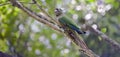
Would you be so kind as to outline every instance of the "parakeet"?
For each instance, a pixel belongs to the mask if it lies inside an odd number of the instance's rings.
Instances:
[[[76,23],[74,22],[65,16],[62,16],[58,18],[58,22],[66,27],[71,29],[75,31],[79,34],[84,34],[87,33],[81,30],[80,29],[77,25],[78,24],[74,24]],[[61,14],[63,13],[59,13],[59,15],[57,12],[57,16],[59,16]],[[57,11],[60,11],[58,8]]]

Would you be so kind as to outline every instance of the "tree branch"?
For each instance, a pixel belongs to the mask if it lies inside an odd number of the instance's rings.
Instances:
[[[59,24],[56,24],[57,22],[55,21],[54,24],[53,23],[51,23],[52,21],[49,21],[49,19],[41,15],[39,15],[34,12],[20,3],[21,3],[18,1],[17,0],[10,0],[11,3],[12,3],[12,5],[17,7],[26,13],[30,16],[34,18],[40,22],[52,28],[53,29],[63,33],[60,28],[56,27],[55,25],[59,25]],[[86,54],[87,56],[89,56],[89,57],[100,57],[93,52],[90,49],[88,49],[87,45],[85,43],[82,39],[80,39],[81,37],[79,37],[79,35],[77,35],[77,33],[74,31],[73,30],[68,30],[67,28],[62,30],[64,30],[64,34],[67,35],[78,47],[80,47],[80,51],[83,51],[85,55]],[[48,15],[47,17],[51,18]],[[62,27],[64,27],[63,25]],[[56,22],[56,23],[55,23]]]
[[[13,56],[6,53],[4,53],[0,51],[0,57],[13,57]]]
[[[12,5],[17,7],[26,13],[40,22],[47,25],[48,26],[52,28],[57,31],[62,32],[57,26],[54,25],[56,24],[51,24],[54,22],[47,21],[49,20],[45,17],[39,14],[39,15],[34,12],[28,8],[24,6],[24,5],[19,2],[15,0],[11,0],[9,1],[13,4]]]
[[[64,31],[67,36],[71,39],[72,42],[73,40],[73,44],[74,43],[79,47],[81,48],[79,50],[85,54],[90,57],[100,57],[97,55],[89,49],[84,41],[75,31],[71,30],[68,28],[66,28],[63,26],[65,30],[66,31]]]
[[[36,0],[32,0],[34,4],[36,4],[37,7],[48,17],[50,17],[47,19],[51,18],[49,19],[53,21],[53,22],[58,22],[48,14],[42,7],[42,6],[39,5]],[[57,24],[58,23],[56,23],[56,24]]]
[[[87,25],[87,28],[89,28],[89,30],[98,36],[100,36],[103,40],[109,44],[117,50],[119,50],[120,52],[120,44],[113,40],[111,40],[113,39],[109,37],[100,31],[91,27],[90,25]]]

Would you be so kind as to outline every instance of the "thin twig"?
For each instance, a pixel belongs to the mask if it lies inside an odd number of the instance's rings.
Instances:
[[[57,26],[59,27],[59,23],[57,22],[59,21],[57,21],[53,18],[44,10],[43,9],[35,0],[31,0],[34,2],[30,3],[24,2],[23,1],[19,1],[20,3],[29,4],[36,4],[37,6],[46,16],[45,16],[48,20],[46,21],[49,21],[51,23],[58,24]],[[7,3],[0,4],[0,6],[4,6],[9,4],[10,5],[12,4],[9,2],[5,2]]]
[[[10,2],[6,2],[1,4],[0,5],[0,6],[4,6],[9,4],[10,5],[12,4]],[[20,2],[20,3],[29,4],[35,4],[33,3],[29,3],[21,1]]]
[[[60,29],[56,26],[45,20],[47,19],[43,16],[39,14],[39,15],[34,12],[20,3],[20,2],[15,0],[11,0],[9,1],[13,4],[12,5],[17,7],[22,10],[26,13],[40,22],[52,28],[57,31],[62,32],[61,29]]]
[[[58,24],[58,22],[47,13],[37,2],[36,0],[32,0],[34,4],[36,4],[37,7],[48,17],[50,18],[48,19],[55,23]]]

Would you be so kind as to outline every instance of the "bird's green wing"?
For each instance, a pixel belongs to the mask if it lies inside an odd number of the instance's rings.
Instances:
[[[79,30],[81,29],[77,26],[78,25],[74,23],[76,22],[74,22],[68,18],[63,17],[59,19],[60,24],[64,26],[63,28],[71,29],[75,31],[80,34],[85,34],[86,32]]]
[[[74,22],[68,18],[67,17],[63,17],[59,19],[59,23],[60,22],[65,25],[69,27],[70,28],[74,28],[72,27],[79,29],[79,27],[74,23],[76,22]]]

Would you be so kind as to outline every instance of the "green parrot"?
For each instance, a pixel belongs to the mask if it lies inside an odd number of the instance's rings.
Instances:
[[[77,24],[74,23],[76,22],[74,22],[65,16],[62,16],[61,15],[62,15],[62,13],[61,11],[60,13],[61,9],[56,9],[56,16],[59,16],[59,14],[61,17],[60,17],[58,18],[58,22],[62,25],[64,25],[66,27],[71,29],[75,31],[79,34],[85,34],[86,32],[85,31],[81,31],[79,27],[78,28]]]

